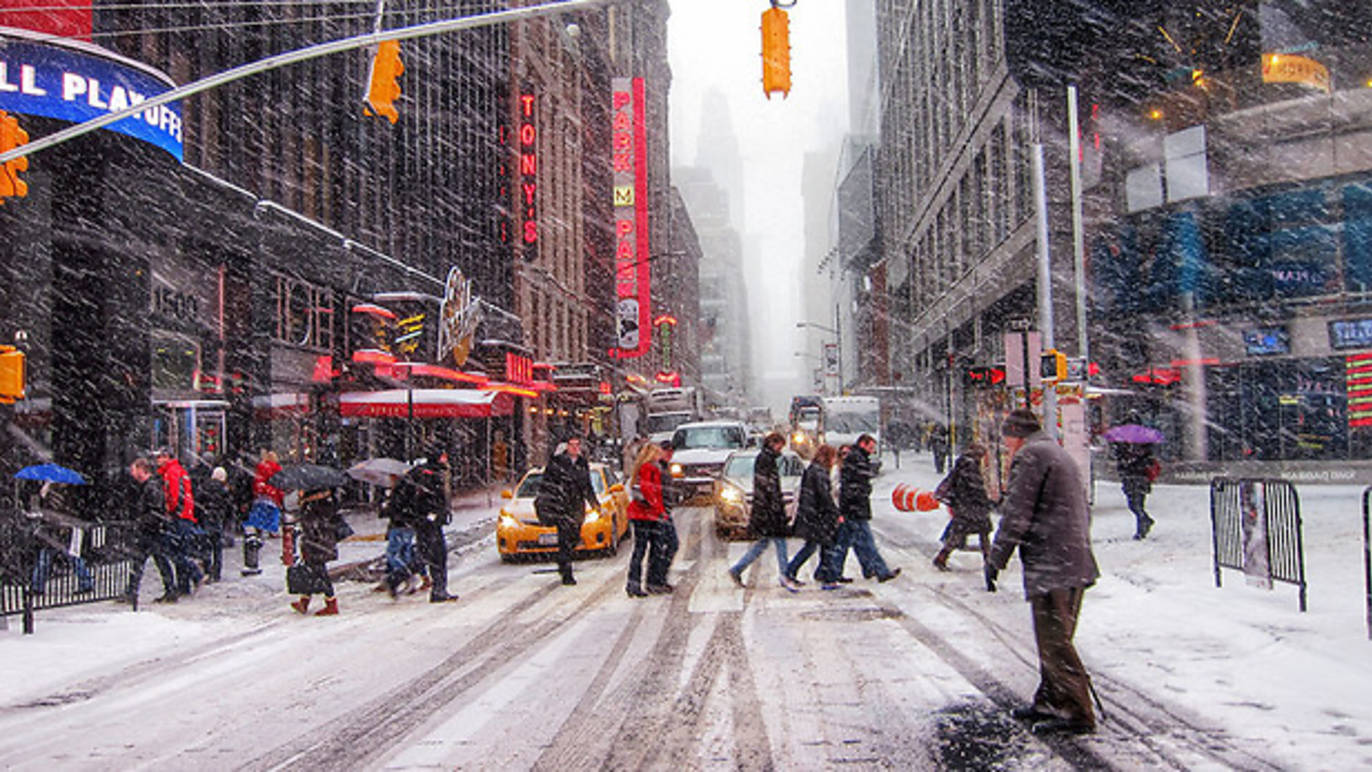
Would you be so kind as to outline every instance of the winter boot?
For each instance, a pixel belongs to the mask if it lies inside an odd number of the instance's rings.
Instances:
[[[325,607],[316,612],[314,616],[325,616],[338,615],[339,613],[336,597],[327,597],[325,600]]]
[[[312,597],[307,595],[302,595],[298,600],[291,603],[290,606],[301,614],[306,614]]]

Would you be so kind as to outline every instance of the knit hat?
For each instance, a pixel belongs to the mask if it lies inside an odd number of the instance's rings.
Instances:
[[[1021,438],[1026,437],[1041,430],[1041,425],[1036,414],[1027,409],[1020,408],[1012,411],[1007,415],[1002,425],[1002,432],[1004,436]]]
[[[222,467],[215,467],[211,474],[211,479],[221,482],[225,482],[227,479],[227,471]]]

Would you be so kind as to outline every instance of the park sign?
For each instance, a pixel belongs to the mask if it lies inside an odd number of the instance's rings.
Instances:
[[[77,124],[137,105],[174,87],[170,78],[156,70],[88,43],[64,39],[35,40],[28,31],[0,27],[0,110],[21,115],[40,116]],[[182,161],[182,122],[179,101],[157,106],[110,124],[106,129],[152,144]]]

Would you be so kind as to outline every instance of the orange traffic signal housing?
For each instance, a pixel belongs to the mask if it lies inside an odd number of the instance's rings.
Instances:
[[[762,78],[764,93],[769,100],[773,92],[781,92],[784,97],[788,96],[791,85],[789,33],[789,19],[786,11],[775,6],[762,13],[761,25],[762,39]]]
[[[25,197],[28,192],[27,183],[19,177],[19,173],[28,170],[29,164],[27,157],[22,156],[5,162],[0,170],[0,203],[7,197]],[[0,110],[0,152],[7,152],[27,143],[30,136],[20,127],[16,118]]]
[[[364,107],[364,114],[385,116],[393,125],[398,121],[399,113],[393,102],[402,94],[398,79],[405,69],[400,56],[400,45],[398,40],[388,40],[379,43],[372,65],[369,80],[369,87],[366,101],[370,109]]]
[[[9,404],[25,397],[25,354],[12,346],[0,345],[0,404]]]

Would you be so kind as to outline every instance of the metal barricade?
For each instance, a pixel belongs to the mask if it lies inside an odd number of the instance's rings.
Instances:
[[[4,524],[0,538],[6,546],[0,564],[0,616],[22,615],[24,634],[32,634],[34,630],[34,613],[39,610],[118,599],[125,595],[134,558],[139,555],[133,524],[124,522],[94,523],[83,529],[76,554],[37,536],[20,515]]]
[[[1298,585],[1300,611],[1307,611],[1307,591],[1299,497],[1293,485],[1286,480],[1249,478],[1214,478],[1210,490],[1214,576],[1217,588],[1222,586],[1221,568],[1231,568],[1268,582],[1279,581]]]
[[[1369,526],[1369,513],[1372,509],[1372,485],[1364,489],[1362,507],[1363,515],[1364,558],[1366,621],[1369,639],[1372,640],[1372,530]]]

